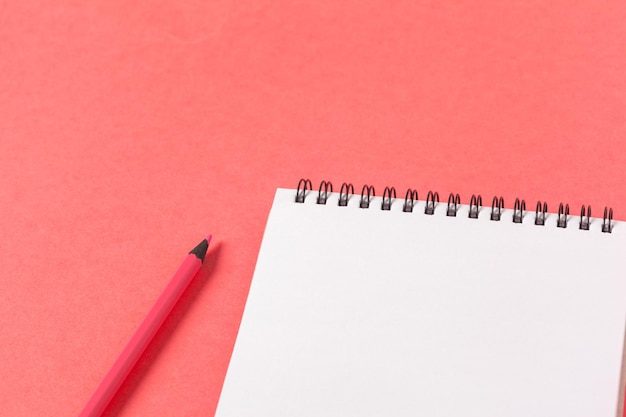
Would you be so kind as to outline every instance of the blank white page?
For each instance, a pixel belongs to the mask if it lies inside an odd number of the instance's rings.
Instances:
[[[502,221],[490,221],[490,207],[482,208],[478,219],[468,219],[468,205],[461,206],[456,217],[446,217],[446,204],[439,203],[433,216],[424,214],[425,201],[418,202],[411,214],[402,211],[403,199],[395,199],[389,212],[380,210],[381,198],[374,198],[369,209],[359,209],[359,196],[352,195],[347,207],[338,207],[338,193],[331,194],[326,205],[316,205],[317,192],[309,192],[304,203],[295,203],[295,190],[278,189],[269,217],[245,309],[217,410],[217,417],[423,416],[432,417],[616,417],[621,406],[621,380],[626,320],[626,277],[624,271],[626,248],[626,226],[616,221],[612,233],[601,233],[601,219],[592,219],[591,231],[578,230],[578,217],[570,216],[567,228],[556,228],[556,214],[549,214],[545,226],[534,225],[534,211],[526,213],[522,224],[512,223],[512,210],[503,210]]]

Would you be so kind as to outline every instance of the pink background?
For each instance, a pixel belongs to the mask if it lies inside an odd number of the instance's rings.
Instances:
[[[606,204],[614,207],[618,220],[626,214],[626,4],[622,1],[521,1],[389,2],[145,1],[58,1],[38,2],[8,0],[0,3],[0,402],[3,416],[77,415],[187,252],[209,232],[215,236],[206,266],[107,411],[107,415],[212,415],[216,407],[275,187],[294,187],[301,176],[310,177],[316,186],[323,179],[375,185],[379,193],[385,185],[395,185],[401,195],[411,185],[423,196],[429,189],[459,193],[466,204],[472,193],[503,195],[509,208],[518,195],[532,208],[538,199],[547,200],[552,212],[562,200],[577,214],[582,203],[591,204],[596,217]]]

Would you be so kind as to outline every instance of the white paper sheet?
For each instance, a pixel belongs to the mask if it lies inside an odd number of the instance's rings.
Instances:
[[[626,250],[626,227],[617,221],[612,234],[600,232],[602,219],[592,219],[591,231],[578,230],[578,218],[571,215],[567,229],[556,228],[556,214],[549,214],[545,226],[534,226],[534,211],[526,213],[523,224],[512,223],[512,210],[504,210],[501,222],[489,220],[490,207],[481,209],[479,219],[468,219],[468,205],[460,207],[457,217],[446,217],[446,203],[439,203],[434,216],[424,215],[424,200],[417,203],[412,213],[402,212],[403,199],[394,200],[390,211],[380,211],[381,198],[374,198],[369,209],[358,208],[359,196],[352,196],[347,207],[338,207],[338,193],[331,194],[326,205],[318,205],[312,192],[303,204],[294,203],[295,190],[278,190],[269,216],[246,307],[218,407],[217,417],[397,416],[460,417],[614,417],[618,414],[626,317],[626,277],[624,269]]]

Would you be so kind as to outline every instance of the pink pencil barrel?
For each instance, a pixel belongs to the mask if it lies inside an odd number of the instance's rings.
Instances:
[[[204,241],[190,252],[155,303],[118,358],[89,400],[78,417],[99,417],[107,406],[160,327],[167,317],[182,294],[201,267],[211,236],[208,236]]]

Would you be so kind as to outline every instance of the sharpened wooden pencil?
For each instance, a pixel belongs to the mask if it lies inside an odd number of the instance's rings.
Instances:
[[[189,253],[130,340],[114,364],[86,404],[79,417],[99,417],[103,412],[123,382],[171,311],[178,300],[193,278],[198,272],[205,258],[212,236],[209,235],[193,249]]]

